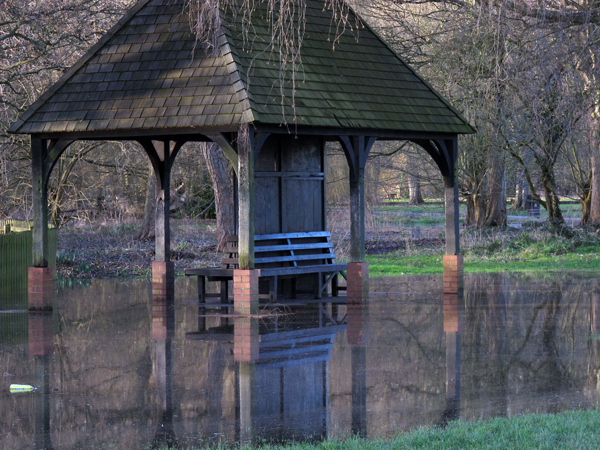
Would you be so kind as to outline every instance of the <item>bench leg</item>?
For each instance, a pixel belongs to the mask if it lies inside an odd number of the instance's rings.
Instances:
[[[221,283],[220,294],[220,302],[223,304],[227,304],[229,295],[228,294],[228,280],[223,280],[219,283]],[[228,314],[228,307],[224,307],[220,309],[223,314]]]
[[[271,276],[273,277],[269,277],[269,298],[272,302],[277,300],[278,282],[278,277],[276,276]]]
[[[324,276],[322,273],[318,273],[317,276],[318,283],[317,284],[317,289],[315,298],[319,299],[322,298],[322,293],[324,282]]]
[[[198,284],[198,298],[199,302],[198,307],[198,331],[205,331],[205,317],[200,317],[205,314],[205,310],[204,305],[206,300],[205,283],[205,277],[200,275],[199,275],[197,280]]]
[[[338,284],[338,273],[335,273],[332,279],[332,285],[331,283],[332,289],[332,297],[337,297],[339,293]]]
[[[199,304],[204,304],[206,301],[206,294],[205,285],[206,283],[205,276],[199,275],[197,280],[198,286],[198,298]]]
[[[291,278],[290,282],[291,296],[292,299],[297,299],[297,279],[295,278]]]

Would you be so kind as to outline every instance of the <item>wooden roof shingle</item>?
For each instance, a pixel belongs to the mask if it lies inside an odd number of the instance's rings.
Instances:
[[[269,48],[270,35],[265,2],[257,2],[257,10],[253,15],[252,48],[246,52],[244,38],[235,23],[228,23],[224,14],[224,33],[220,40],[220,55],[216,56],[194,47],[195,40],[190,30],[188,17],[183,10],[183,0],[141,0],[121,20],[14,123],[9,131],[15,133],[79,133],[118,130],[188,129],[198,131],[213,126],[236,128],[242,123],[269,124],[279,125],[283,120],[303,126],[392,130],[412,132],[471,133],[472,129],[456,110],[432,88],[368,27],[360,29],[358,39],[349,32],[343,33],[333,50],[330,38],[331,11],[323,11],[323,4],[316,0],[307,0],[306,29],[302,47],[302,65],[298,72],[294,96],[289,81],[281,90],[278,60]]]

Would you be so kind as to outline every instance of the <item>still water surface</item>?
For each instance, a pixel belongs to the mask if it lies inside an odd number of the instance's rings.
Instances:
[[[467,420],[539,412],[551,412],[594,407],[599,401],[600,311],[600,283],[595,278],[574,276],[465,275],[464,295],[443,296],[440,276],[371,279],[368,303],[358,308],[328,303],[289,306],[263,311],[265,317],[255,319],[260,335],[254,362],[235,361],[235,318],[198,317],[194,280],[176,279],[173,308],[154,298],[149,284],[141,281],[93,280],[89,285],[58,289],[54,314],[1,313],[0,350],[0,449],[87,449],[109,444],[121,449],[255,440],[318,440],[354,434],[372,437],[388,435],[423,425],[440,425],[459,417]],[[30,384],[38,389],[32,393],[10,394],[11,383]]]

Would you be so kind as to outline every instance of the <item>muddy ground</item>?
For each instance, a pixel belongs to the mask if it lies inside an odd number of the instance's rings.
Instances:
[[[149,277],[151,265],[154,255],[154,239],[136,239],[141,224],[133,223],[113,223],[109,222],[95,223],[86,222],[71,225],[60,230],[59,235],[57,257],[57,273],[65,277],[94,278],[125,277]],[[214,220],[199,220],[177,219],[171,221],[172,239],[172,257],[177,272],[189,267],[218,267],[221,256],[217,251],[215,232],[216,224]],[[439,238],[428,236],[412,238],[401,231],[389,231],[367,232],[366,254],[383,254],[414,246],[441,247],[443,244]],[[331,234],[337,261],[342,261],[348,257],[349,239],[347,232],[341,233],[334,229]]]

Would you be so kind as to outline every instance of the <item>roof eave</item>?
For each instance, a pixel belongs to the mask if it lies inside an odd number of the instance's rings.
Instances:
[[[13,134],[35,134],[33,133],[24,132],[19,131],[31,116],[53,95],[85,64],[128,22],[151,0],[140,0],[137,4],[132,7],[110,30],[99,39],[97,43],[93,46],[71,67],[47,90],[23,113],[19,117],[8,129],[7,132]]]

